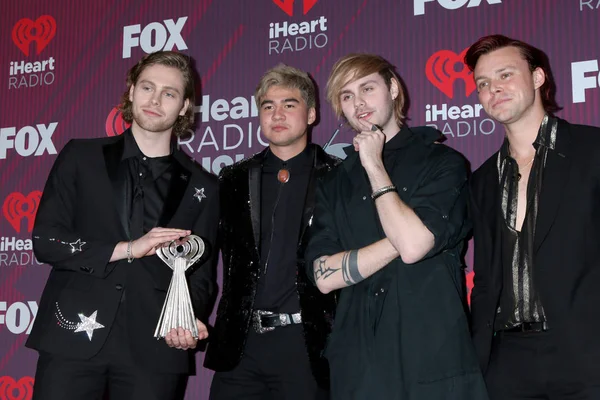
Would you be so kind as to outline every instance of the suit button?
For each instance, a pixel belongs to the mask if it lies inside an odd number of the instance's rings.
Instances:
[[[119,291],[123,289],[123,286],[120,284],[116,284],[115,287],[116,290]]]
[[[492,327],[491,321],[487,321],[486,324],[487,327],[490,328]]]

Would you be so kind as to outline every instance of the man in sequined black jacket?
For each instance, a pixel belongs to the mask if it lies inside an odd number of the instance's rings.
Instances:
[[[316,180],[339,162],[325,153],[322,148],[307,141],[308,129],[316,117],[314,85],[306,73],[289,66],[280,65],[266,72],[255,92],[262,131],[270,146],[254,156],[223,169],[219,177],[221,197],[220,237],[223,263],[223,290],[204,365],[216,371],[211,388],[210,399],[233,399],[262,393],[280,399],[328,398],[329,374],[327,362],[321,354],[330,331],[335,304],[333,295],[323,295],[307,278],[303,257],[307,240],[305,232],[312,220]]]

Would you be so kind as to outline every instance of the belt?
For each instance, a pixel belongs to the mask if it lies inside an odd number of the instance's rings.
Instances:
[[[545,322],[525,322],[521,324],[514,327],[502,330],[504,332],[537,332],[548,331],[549,327],[548,323],[544,321]]]
[[[295,324],[300,324],[302,321],[300,312],[292,314],[282,313],[274,313],[269,311],[259,310],[255,310],[253,313],[253,326],[256,332],[260,334],[271,331],[278,327],[282,327]]]

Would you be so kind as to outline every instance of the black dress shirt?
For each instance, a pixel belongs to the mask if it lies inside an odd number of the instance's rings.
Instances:
[[[269,151],[265,157],[262,169],[261,206],[261,245],[260,249],[262,272],[259,276],[255,304],[255,309],[292,313],[297,312],[300,308],[296,288],[297,260],[297,248],[300,231],[301,220],[312,164],[311,150],[308,145],[302,152],[287,161],[283,161]],[[280,183],[277,177],[280,169],[285,169],[289,171],[290,177],[288,183]]]
[[[129,194],[128,209],[130,232],[130,238],[134,240],[142,236],[156,226],[163,209],[165,199],[167,195],[171,178],[172,164],[171,155],[151,158],[146,156],[142,153],[130,131],[125,131],[124,148],[122,160],[126,170],[126,178],[124,183],[126,187],[125,193]]]
[[[406,266],[399,257],[361,283],[340,289],[334,326],[324,353],[331,367],[332,399],[360,398],[387,399],[452,399],[483,398],[469,391],[485,391],[481,377],[473,377],[479,370],[468,332],[463,269],[461,254],[469,228],[467,220],[466,162],[460,154],[443,145],[433,143],[441,137],[438,131],[428,128],[404,128],[384,146],[383,161],[392,182],[397,188],[399,197],[413,210],[435,238],[434,247],[417,263]],[[309,276],[313,277],[313,261],[321,256],[364,247],[385,238],[375,204],[370,197],[372,189],[358,154],[350,147],[347,159],[318,183],[315,210],[305,257]],[[450,397],[444,384],[450,376],[457,388]],[[427,392],[419,382],[427,382]]]

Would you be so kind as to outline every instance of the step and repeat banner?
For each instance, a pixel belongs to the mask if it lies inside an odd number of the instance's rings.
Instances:
[[[484,34],[500,33],[527,41],[548,53],[557,82],[559,103],[565,108],[557,115],[573,122],[600,126],[599,26],[600,0],[192,0],[107,0],[92,2],[57,0],[3,1],[0,17],[0,237],[0,399],[31,399],[37,353],[23,347],[36,315],[38,301],[51,267],[36,261],[32,250],[31,229],[47,175],[58,153],[69,139],[119,135],[126,127],[116,107],[125,88],[126,71],[146,53],[164,49],[187,53],[193,58],[199,75],[196,129],[179,142],[180,147],[215,175],[223,167],[260,151],[267,144],[261,134],[253,94],[257,82],[264,71],[282,61],[311,73],[320,88],[320,113],[311,141],[325,145],[340,124],[324,98],[325,84],[332,65],[340,57],[351,52],[378,53],[394,63],[406,85],[410,98],[409,125],[429,125],[437,127],[447,137],[446,143],[465,154],[474,170],[501,145],[504,129],[488,117],[478,103],[474,82],[462,59],[467,47]],[[198,374],[190,379],[186,399],[207,399],[212,373],[202,367],[203,353],[197,354]],[[344,126],[326,149],[340,157],[354,134]],[[473,282],[470,269],[466,280]]]

